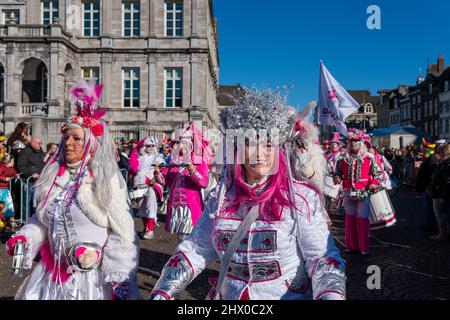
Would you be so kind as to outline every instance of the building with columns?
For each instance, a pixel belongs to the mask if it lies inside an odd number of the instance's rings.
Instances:
[[[71,111],[67,99],[68,89],[80,78],[94,78],[105,85],[100,106],[108,110],[107,116],[113,136],[117,138],[141,138],[146,135],[153,134],[160,138],[166,133],[170,133],[179,124],[189,119],[199,121],[209,128],[218,126],[219,65],[217,27],[211,0],[0,0],[0,101],[2,108],[3,131],[9,135],[21,121],[32,124],[32,134],[41,136],[43,142],[57,142],[59,138],[59,128]]]

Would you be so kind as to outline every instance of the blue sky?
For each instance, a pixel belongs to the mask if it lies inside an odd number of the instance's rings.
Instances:
[[[387,1],[341,0],[213,0],[215,14],[218,20],[219,36],[220,84],[233,84],[238,83],[248,86],[274,86],[292,85],[289,98],[289,103],[302,109],[309,101],[318,99],[319,62],[321,58],[327,67],[337,80],[347,89],[371,89],[373,94],[379,89],[387,89],[395,87],[399,84],[414,84],[420,67],[425,74],[428,60],[435,64],[439,53],[443,53],[446,60],[446,65],[450,65],[450,0],[391,0]],[[370,30],[365,26],[369,16],[366,12],[369,5],[378,5],[381,10],[381,30]]]

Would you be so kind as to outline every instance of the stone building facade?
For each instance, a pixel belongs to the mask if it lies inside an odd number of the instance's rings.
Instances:
[[[353,113],[346,118],[345,122],[348,128],[354,128],[363,129],[369,132],[373,129],[377,127],[377,114],[380,102],[380,96],[373,96],[369,90],[348,90],[348,93],[360,104],[360,108],[357,112]]]
[[[33,133],[41,136],[44,142],[58,141],[60,125],[71,111],[66,99],[69,88],[80,78],[94,78],[105,85],[100,106],[108,110],[107,116],[113,136],[117,138],[141,138],[146,135],[153,134],[160,138],[166,133],[170,133],[178,124],[189,119],[203,122],[204,126],[211,128],[218,126],[219,65],[217,27],[211,0],[9,0],[0,0],[0,102],[2,106],[3,131],[7,134],[11,133],[17,123],[23,121],[31,124]]]

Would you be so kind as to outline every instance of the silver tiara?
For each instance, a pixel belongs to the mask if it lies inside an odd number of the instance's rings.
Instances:
[[[262,89],[262,90],[246,88],[240,88],[235,99],[235,105],[222,110],[220,115],[222,123],[225,129],[244,130],[252,129],[257,130],[266,130],[269,132],[274,129],[278,131],[279,136],[278,138],[280,146],[285,143],[294,125],[296,118],[296,113],[294,109],[287,106],[286,101],[287,96],[282,94],[281,89],[271,90],[273,89]]]

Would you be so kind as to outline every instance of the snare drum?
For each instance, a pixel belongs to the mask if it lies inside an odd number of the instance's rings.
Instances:
[[[333,181],[333,177],[329,175],[325,175],[324,180],[324,189],[323,191],[324,195],[328,197],[333,199],[337,199],[339,192],[340,188],[340,184],[336,185],[335,185]]]
[[[393,226],[396,222],[395,211],[393,207],[388,194],[384,188],[383,190],[370,194],[370,213],[369,217],[370,225],[370,229],[373,230],[381,229],[381,228]]]

